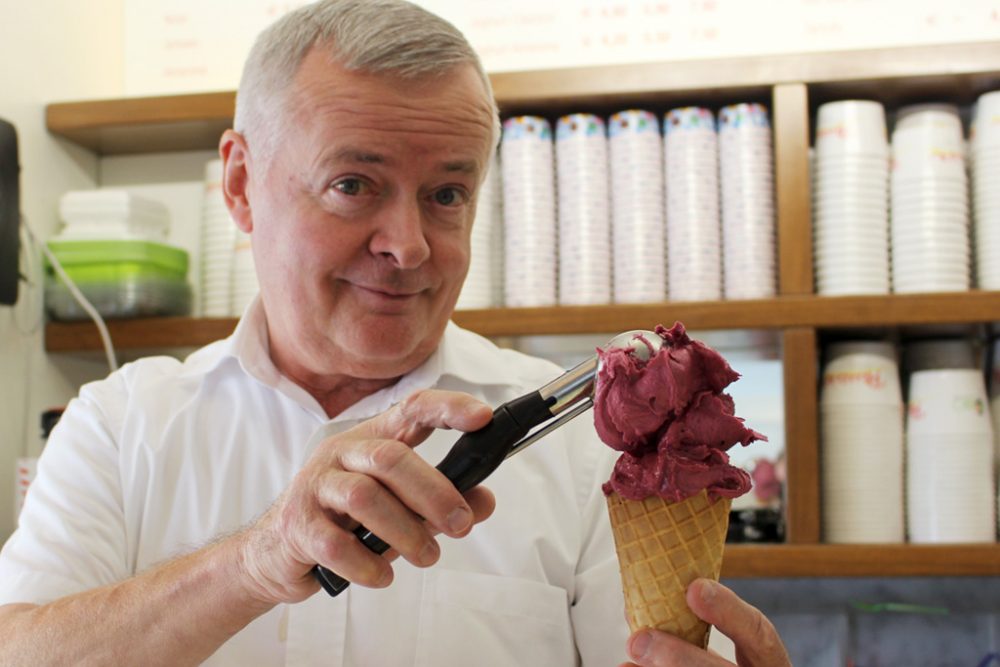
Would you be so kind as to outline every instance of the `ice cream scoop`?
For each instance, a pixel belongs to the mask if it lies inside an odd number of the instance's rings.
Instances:
[[[539,389],[503,404],[494,411],[492,421],[484,428],[462,435],[437,467],[460,491],[464,492],[485,480],[506,458],[522,451],[545,435],[592,407],[602,354],[595,354]],[[643,361],[649,361],[664,344],[664,339],[653,331],[633,330],[616,335],[602,347],[602,351],[620,350]],[[335,596],[347,588],[349,582],[324,567],[317,565],[313,572],[330,596]],[[381,554],[388,550],[388,544],[362,525],[354,529],[355,536],[373,552]]]
[[[671,328],[658,327],[654,335],[664,340],[665,352],[648,361],[615,349],[601,351],[601,370],[597,382],[595,427],[603,442],[622,453],[604,490],[607,495],[616,492],[633,501],[655,495],[676,502],[692,496],[706,488],[711,498],[735,498],[750,490],[750,476],[739,467],[730,464],[727,450],[738,444],[745,446],[756,440],[766,440],[765,436],[747,427],[743,419],[736,416],[734,402],[723,390],[740,377],[719,353],[687,335],[682,324],[678,323]]]

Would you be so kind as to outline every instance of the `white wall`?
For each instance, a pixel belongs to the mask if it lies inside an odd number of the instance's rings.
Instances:
[[[122,95],[122,0],[0,0],[0,116],[16,126],[19,137],[21,172],[21,200],[23,215],[39,237],[48,238],[57,228],[56,206],[60,195],[70,189],[94,187],[98,176],[98,162],[93,154],[51,137],[44,128],[44,107],[51,102]],[[13,489],[14,459],[26,451],[37,451],[39,444],[39,414],[46,408],[65,404],[77,391],[80,384],[107,372],[100,359],[44,354],[40,315],[41,294],[39,288],[24,289],[22,284],[21,298],[16,308],[0,307],[0,542],[4,541],[13,528]]]

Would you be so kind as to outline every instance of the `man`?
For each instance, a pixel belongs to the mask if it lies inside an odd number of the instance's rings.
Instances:
[[[0,561],[0,664],[426,665],[611,665],[623,657],[626,638],[618,576],[599,484],[608,475],[610,450],[598,444],[586,420],[577,420],[503,465],[485,487],[460,494],[434,467],[457,437],[441,429],[474,430],[488,423],[492,406],[543,385],[560,369],[493,345],[448,323],[467,269],[475,198],[497,140],[497,117],[488,82],[472,49],[452,26],[417,8],[396,0],[328,0],[291,13],[261,35],[248,60],[238,95],[235,128],[222,137],[225,199],[237,225],[251,235],[261,290],[231,337],[197,352],[185,361],[145,359],[81,390],[50,440],[18,529]],[[693,604],[735,637],[753,664],[774,664],[780,643],[761,615],[719,587],[692,587]],[[665,665],[717,659],[659,634],[640,633],[628,646],[640,664]],[[336,599],[321,592],[310,571],[318,562],[354,584]],[[392,545],[385,558],[369,552],[350,532],[360,522]]]

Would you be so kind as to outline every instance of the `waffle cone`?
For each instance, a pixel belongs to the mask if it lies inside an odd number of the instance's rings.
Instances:
[[[685,600],[686,588],[697,578],[719,579],[728,523],[731,500],[723,498],[713,502],[704,490],[697,495],[679,502],[671,502],[655,496],[641,501],[628,500],[613,492],[607,499],[620,567],[627,617],[632,632],[645,627],[655,628],[677,636],[692,644],[704,647],[708,644],[709,625],[693,614]]]

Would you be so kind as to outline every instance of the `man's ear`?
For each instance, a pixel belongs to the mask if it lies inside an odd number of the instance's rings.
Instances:
[[[253,230],[253,220],[249,195],[248,149],[244,136],[233,130],[227,128],[220,140],[219,151],[223,161],[222,191],[226,205],[234,222],[241,231],[248,234]]]

